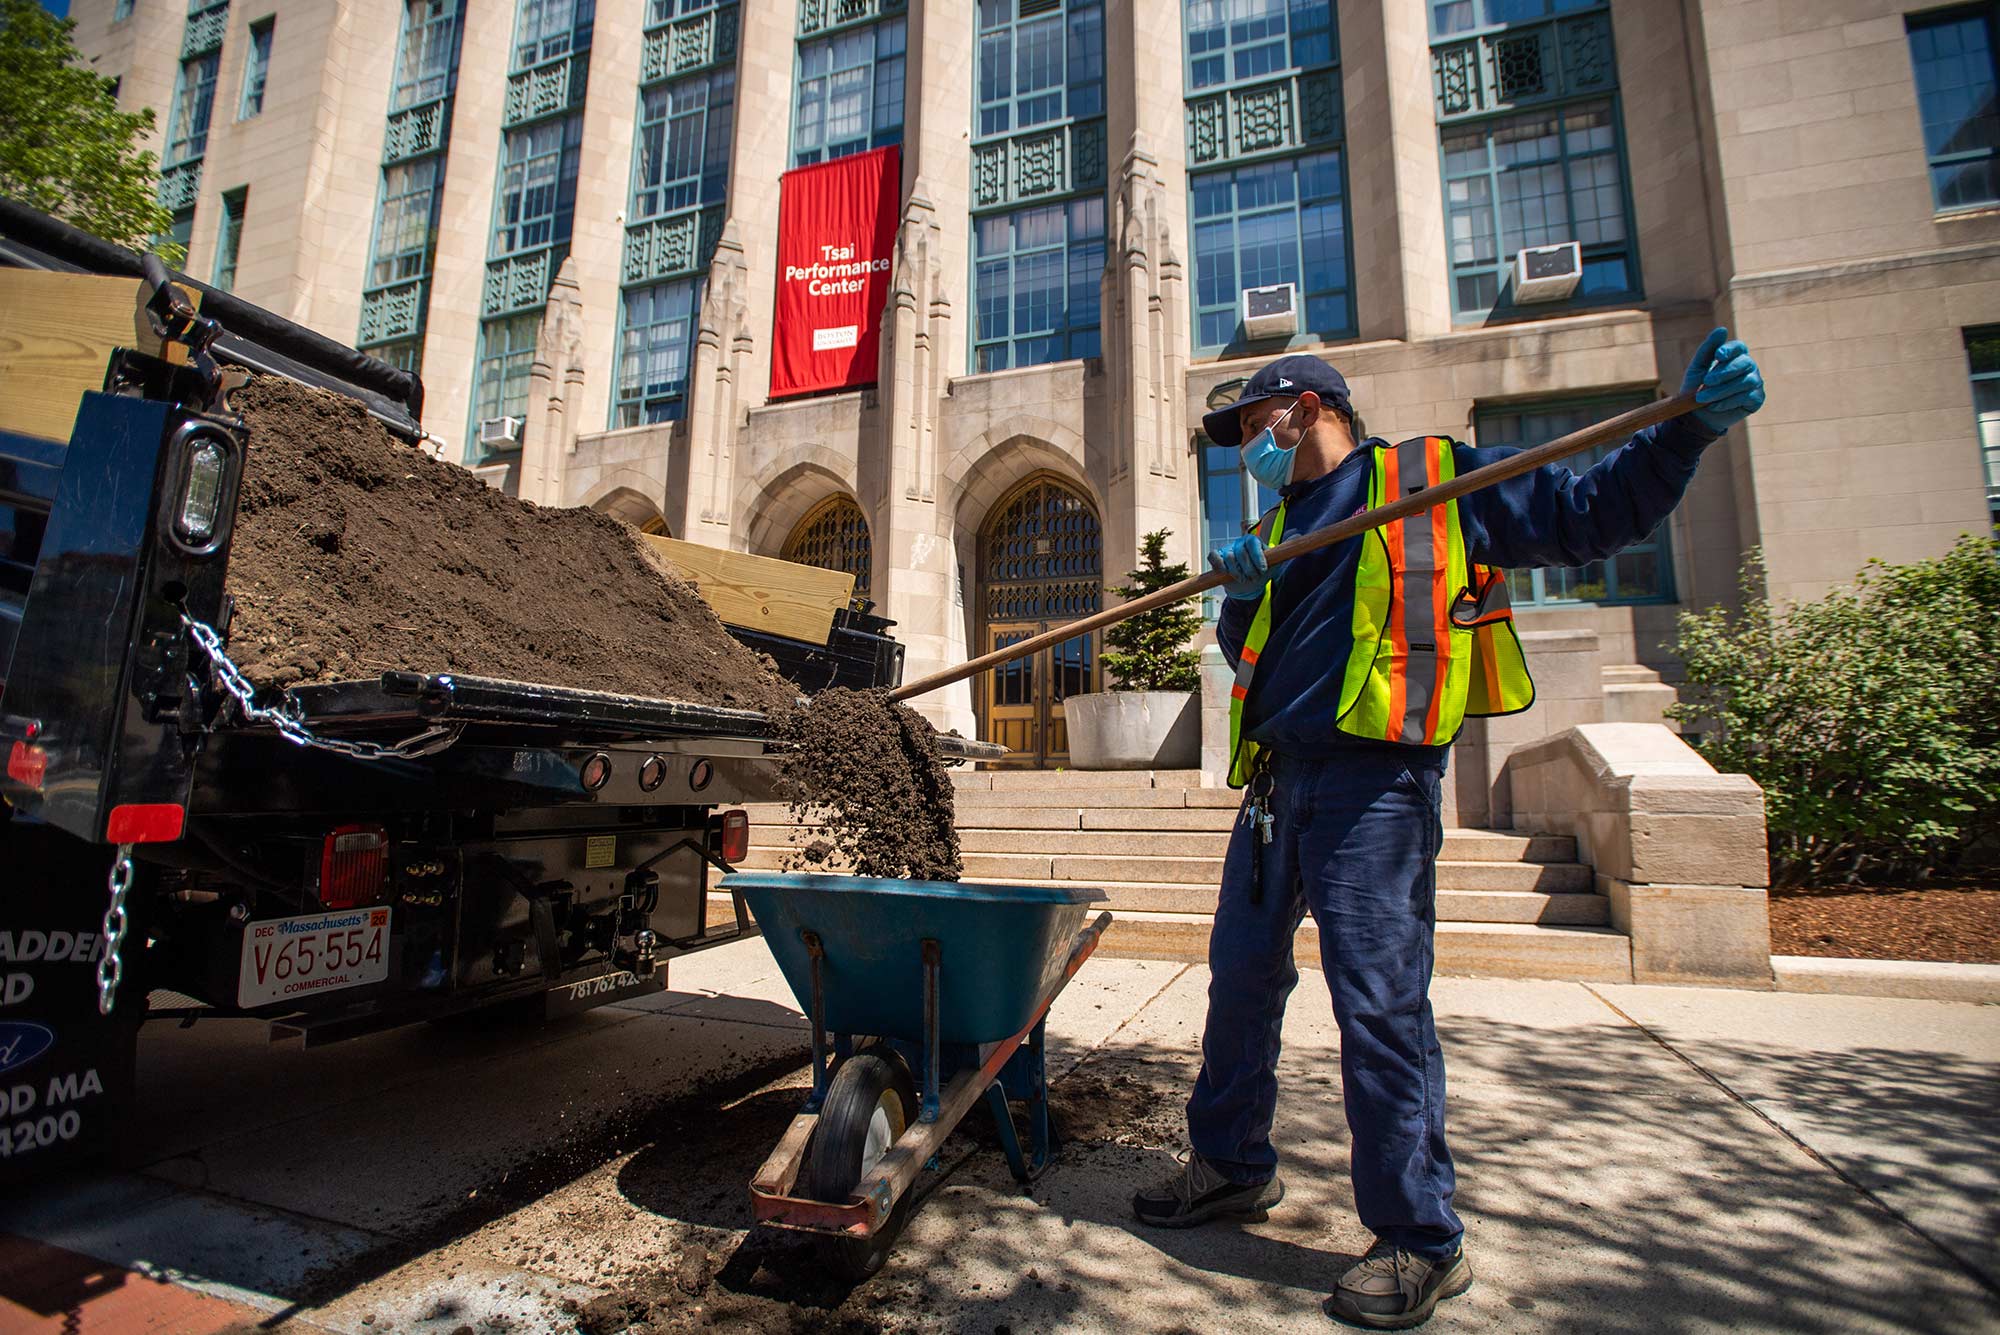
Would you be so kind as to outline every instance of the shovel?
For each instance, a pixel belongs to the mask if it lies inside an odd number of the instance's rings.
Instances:
[[[1681,394],[1645,405],[1336,523],[1267,549],[1267,564],[1273,568],[1287,561],[1604,444],[1623,439],[1640,430],[1695,410],[1696,400],[1693,394]],[[902,686],[891,692],[891,698],[899,701],[918,696],[1138,614],[1172,604],[1231,582],[1228,573],[1212,570],[1127,603],[1119,604]]]

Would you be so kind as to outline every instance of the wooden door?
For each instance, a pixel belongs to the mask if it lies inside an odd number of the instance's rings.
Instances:
[[[1097,611],[1102,599],[1102,548],[1099,521],[1088,500],[1058,477],[1038,473],[1008,494],[995,508],[981,539],[979,644],[988,653]],[[1068,763],[1068,747],[1061,702],[1067,695],[1095,690],[1099,681],[1097,639],[1094,633],[1080,636],[989,672],[976,696],[980,706],[982,738],[1006,745],[1012,753],[1004,764],[1022,767],[1055,767]]]

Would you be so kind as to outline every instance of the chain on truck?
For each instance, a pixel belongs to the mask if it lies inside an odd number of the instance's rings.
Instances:
[[[663,990],[669,960],[755,933],[739,899],[710,905],[710,876],[745,857],[749,803],[777,799],[777,765],[763,715],[677,702],[417,671],[275,691],[247,678],[229,657],[228,555],[246,436],[226,397],[247,373],[280,374],[349,395],[408,442],[423,439],[418,378],[6,201],[0,201],[0,277],[25,292],[63,272],[123,277],[155,336],[148,348],[107,348],[101,388],[81,393],[66,440],[0,425],[0,876],[0,1184],[41,1174],[108,1148],[135,1105],[135,1061],[143,1020],[253,1017],[307,1048],[412,1022],[467,1015],[549,1017]],[[895,685],[902,656],[880,617],[841,613],[828,646],[756,639],[803,687]],[[982,748],[949,738],[961,757]]]

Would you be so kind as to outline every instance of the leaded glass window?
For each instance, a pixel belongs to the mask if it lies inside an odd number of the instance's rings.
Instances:
[[[220,63],[220,50],[183,61],[179,74],[169,129],[167,154],[163,165],[171,166],[203,157],[213,108],[215,85]]]
[[[735,73],[722,70],[707,74],[695,75],[644,90],[641,97],[640,123],[632,209],[628,222],[639,222],[698,204],[719,203],[727,191]]]
[[[853,498],[838,494],[815,505],[795,526],[781,553],[783,559],[830,570],[847,572],[855,578],[853,597],[857,600],[869,597],[872,586],[872,540],[866,516]]]
[[[1329,0],[1187,0],[1185,10],[1187,81],[1191,91],[1271,78],[1284,72],[1330,64],[1333,59],[1332,6]]]
[[[987,138],[1104,113],[1104,44],[1102,8],[1093,0],[978,0],[977,138]]]
[[[458,33],[460,0],[406,0],[403,31],[390,110],[395,111],[444,96],[450,89]]]
[[[900,17],[874,25],[850,29],[819,40],[798,45],[799,76],[793,120],[793,166],[803,166],[902,141],[904,112],[906,21]]]
[[[514,68],[520,69],[588,48],[591,42],[595,0],[521,0],[515,43]]]
[[[223,292],[233,291],[247,203],[248,186],[225,192],[222,196],[223,209],[218,229],[216,262],[211,281],[212,286]]]
[[[1990,205],[2000,200],[2000,78],[1996,78],[1995,7],[1982,6],[1908,18],[1908,36],[1935,205],[1939,211]]]
[[[494,238],[490,258],[497,259],[525,250],[569,241],[574,213],[582,119],[579,114],[507,132],[504,140]]]
[[[1652,533],[1610,559],[1572,568],[1560,567],[1507,571],[1511,598],[1516,606],[1570,603],[1625,603],[1673,601],[1674,592],[1667,520]],[[1526,448],[1542,444],[1648,401],[1640,395],[1478,408],[1474,422],[1475,445]],[[1564,460],[1563,465],[1579,474],[1624,444],[1620,441]]]
[[[975,370],[983,372],[1100,355],[1099,286],[1105,259],[1105,206],[1102,196],[1095,196],[975,218]]]
[[[679,419],[684,413],[687,381],[699,302],[699,283],[694,277],[627,291],[623,295],[616,393],[616,426],[625,427]]]
[[[1971,375],[1973,397],[1989,512],[1996,531],[2000,531],[2000,325],[1966,330],[1965,336]]]
[[[1447,232],[1455,309],[1462,315],[1488,311],[1505,300],[1510,266],[1520,248],[1572,240],[1581,243],[1583,270],[1573,301],[1603,299],[1637,293],[1638,275],[1629,219],[1616,102],[1599,99],[1564,107],[1451,126],[1443,131]]]
[[[1240,295],[1246,289],[1291,281],[1298,289],[1302,332],[1326,339],[1350,333],[1354,327],[1340,151],[1330,151],[1191,176],[1196,282],[1196,351],[1216,351],[1241,342]]]
[[[439,195],[436,188],[443,169],[443,157],[435,156],[384,168],[376,226],[374,255],[369,281],[373,287],[422,276],[427,270],[438,221]]]
[[[481,421],[510,416],[519,419],[525,417],[529,377],[536,346],[541,316],[531,313],[483,322],[474,391],[474,427]]]
[[[270,61],[274,31],[274,18],[268,17],[251,25],[249,31],[249,48],[246,57],[238,115],[239,120],[254,118],[262,112]]]

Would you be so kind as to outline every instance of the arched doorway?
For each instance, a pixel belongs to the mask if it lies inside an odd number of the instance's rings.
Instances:
[[[855,576],[854,598],[858,600],[872,597],[872,541],[866,517],[853,498],[838,493],[814,505],[793,528],[780,553],[783,559],[826,569],[844,571]]]
[[[1099,519],[1088,498],[1053,473],[1036,473],[1005,495],[990,513],[979,542],[979,651],[992,652],[1098,610],[1102,600],[1102,539]],[[983,674],[975,690],[983,739],[1003,743],[1012,753],[1006,763],[1028,768],[1066,765],[1068,748],[1061,702],[1066,696],[1096,690],[1098,679],[1097,636],[1085,634]]]

